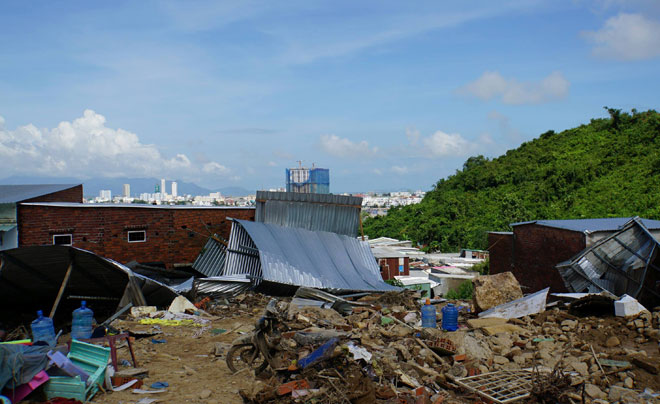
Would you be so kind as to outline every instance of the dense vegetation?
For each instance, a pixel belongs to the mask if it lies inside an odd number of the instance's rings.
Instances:
[[[625,113],[608,107],[609,119],[592,119],[590,123],[558,133],[549,131],[499,157],[490,160],[481,156],[470,157],[455,174],[438,181],[420,204],[390,209],[387,216],[367,219],[364,224],[364,231],[371,237],[385,236],[412,240],[432,249],[455,251],[461,248],[487,248],[487,231],[508,231],[510,223],[527,220],[638,216],[660,220],[660,114],[654,111]]]

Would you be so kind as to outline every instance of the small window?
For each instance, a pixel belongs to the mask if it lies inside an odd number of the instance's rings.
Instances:
[[[70,234],[57,234],[53,235],[53,245],[60,245],[71,246],[72,244],[72,235]]]
[[[145,242],[146,240],[146,232],[145,230],[141,230],[139,231],[128,231],[128,242]]]

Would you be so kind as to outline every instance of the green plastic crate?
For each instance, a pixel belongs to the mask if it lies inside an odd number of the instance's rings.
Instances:
[[[89,375],[89,384],[85,384],[80,377],[56,376],[52,377],[45,385],[44,391],[48,399],[56,397],[73,398],[85,403],[95,395],[99,388],[98,385],[104,383],[106,369],[110,355],[111,349],[100,346],[79,341],[73,339],[70,351],[67,356],[73,364],[85,370]]]

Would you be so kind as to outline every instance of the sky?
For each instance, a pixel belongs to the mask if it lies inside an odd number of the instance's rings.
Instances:
[[[660,108],[660,2],[653,0],[512,0],[456,2],[348,1],[224,1],[4,1],[0,3],[0,161],[4,162],[0,179],[12,176],[73,177],[154,177],[190,181],[209,188],[240,186],[251,190],[285,186],[285,168],[302,165],[329,168],[332,193],[430,189],[438,180],[456,172],[471,155],[495,157],[549,130],[561,131],[607,115],[604,106],[630,111]]]

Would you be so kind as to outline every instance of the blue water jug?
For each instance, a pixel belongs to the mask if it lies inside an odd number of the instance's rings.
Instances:
[[[431,305],[430,299],[426,299],[426,303],[421,309],[422,327],[432,328],[436,328],[436,310],[435,306]]]
[[[33,342],[42,341],[47,342],[51,346],[55,346],[56,342],[54,328],[52,319],[48,317],[43,317],[43,313],[40,309],[37,313],[38,318],[31,322],[31,327],[33,338]]]
[[[450,303],[441,309],[442,315],[442,319],[441,326],[443,330],[450,331],[456,331],[458,328],[458,309],[452,304]]]
[[[71,335],[72,339],[87,339],[91,337],[92,333],[93,311],[86,307],[86,301],[81,301],[81,307],[73,311],[73,318]]]

